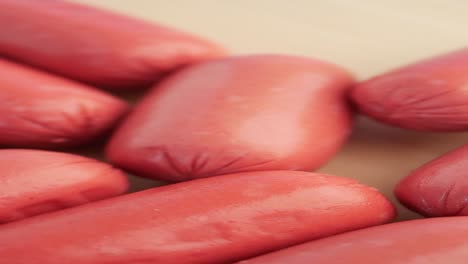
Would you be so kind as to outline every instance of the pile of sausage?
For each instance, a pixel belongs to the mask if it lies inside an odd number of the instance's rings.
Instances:
[[[413,64],[362,82],[355,82],[350,73],[335,65],[311,58],[283,55],[258,55],[230,56],[217,45],[189,34],[106,11],[58,0],[1,0],[0,5],[0,192],[0,264],[108,264],[235,263],[371,263],[466,263],[468,256],[468,201],[468,145],[417,168],[396,187],[395,194],[405,206],[429,218],[388,224],[395,218],[395,207],[379,192],[352,179],[310,172],[327,162],[346,140],[352,128],[353,113],[358,112],[394,126],[425,131],[468,131],[468,49]],[[75,146],[107,141],[105,152],[108,163],[64,152]],[[127,194],[128,181],[125,172],[173,183],[165,186]],[[111,93],[149,88],[143,99],[132,107]]]

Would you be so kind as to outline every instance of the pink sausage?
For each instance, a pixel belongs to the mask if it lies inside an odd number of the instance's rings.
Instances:
[[[130,194],[20,221],[0,227],[0,262],[11,264],[29,264],[33,263],[62,264],[174,264],[228,263],[307,241],[347,231],[385,223],[394,217],[395,211],[390,202],[373,188],[361,185],[350,179],[304,172],[286,171],[269,171],[234,174],[196,180],[157,188]]]
[[[347,263],[359,264],[467,264],[468,254],[468,217],[449,217],[407,221],[368,228],[322,239],[275,252],[252,259],[239,262],[239,264],[343,264]]]
[[[433,58],[389,72],[360,83],[352,90],[351,97],[361,112],[380,121],[393,125],[417,130],[440,131],[463,131],[468,130],[468,48],[459,51]]]
[[[39,214],[71,207],[117,195],[125,192],[128,187],[128,182],[124,173],[104,163],[91,159],[70,154],[55,152],[35,150],[9,149],[1,149],[0,154],[0,223],[4,223],[18,220]],[[0,256],[0,264],[4,261]]]
[[[110,88],[140,88],[152,83],[163,74],[185,65],[209,58],[220,56],[223,52],[218,46],[200,38],[159,25],[142,21],[111,12],[60,0],[0,0],[0,54],[34,66],[39,67],[63,76],[101,87]]]
[[[425,216],[445,216],[468,215],[468,144],[429,162],[421,167],[417,169],[399,183],[395,190],[395,194],[400,201],[409,208]]]
[[[244,171],[279,170],[309,170],[316,169],[325,163],[337,152],[351,131],[351,114],[346,103],[345,93],[352,83],[352,79],[347,72],[336,66],[313,59],[279,55],[254,55],[221,59],[199,64],[176,73],[154,88],[137,106],[113,137],[107,148],[107,156],[111,162],[138,175],[170,181],[180,181]]]
[[[113,127],[122,116],[127,112],[128,106],[124,101],[90,87],[20,65],[0,58],[0,145],[6,146],[51,148],[77,146],[88,142],[103,134]]]

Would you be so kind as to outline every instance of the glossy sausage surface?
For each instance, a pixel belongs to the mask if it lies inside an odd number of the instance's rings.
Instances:
[[[3,28],[0,32],[0,54],[34,66],[39,67],[63,76],[101,87],[110,88],[140,88],[150,84],[163,74],[176,68],[202,60],[218,56],[223,53],[218,46],[194,36],[159,25],[149,23],[107,11],[60,0],[1,0],[0,5],[0,24]]]
[[[128,106],[124,101],[85,85],[80,84],[21,65],[0,58],[0,146],[53,148],[74,146],[82,144],[94,139],[114,126],[127,110]]]
[[[449,264],[465,264],[468,257],[468,217],[448,217],[406,221],[373,227],[334,236],[314,241],[241,262],[238,264],[342,264],[346,263],[367,264]]]
[[[464,131],[468,130],[468,78],[468,48],[425,60],[378,76],[357,85],[352,91],[351,96],[361,112],[380,121],[405,128],[432,131]]]
[[[18,220],[40,214],[86,203],[118,195],[126,191],[128,187],[127,179],[124,173],[104,163],[92,159],[70,154],[55,152],[35,150],[11,149],[1,149],[0,154],[0,223],[4,223]],[[3,239],[2,243],[9,243]]]
[[[405,205],[409,208],[425,216],[445,216],[468,215],[468,144],[439,157],[431,161],[414,171],[400,182],[395,189],[396,197]]]
[[[59,264],[107,264],[114,263],[137,264],[162,263],[166,264],[181,263],[193,264],[204,263],[228,263],[306,241],[346,231],[384,223],[394,218],[394,209],[390,202],[374,189],[357,183],[350,179],[304,172],[286,171],[271,171],[234,174],[197,180],[166,186],[126,195],[28,219],[0,227],[0,260],[9,264],[30,264],[32,259],[36,263]]]
[[[227,58],[195,65],[173,75],[157,86],[138,104],[130,116],[117,131],[107,148],[107,155],[110,161],[119,166],[140,175],[170,181],[181,181],[236,172],[268,170],[311,170],[320,167],[339,149],[351,130],[351,113],[346,104],[345,93],[352,83],[351,77],[343,70],[327,63],[308,58],[278,55],[253,55]]]

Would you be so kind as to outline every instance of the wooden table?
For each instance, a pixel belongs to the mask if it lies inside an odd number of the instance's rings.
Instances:
[[[331,61],[350,69],[360,80],[406,63],[467,45],[468,1],[460,0],[386,0],[243,0],[98,0],[78,0],[82,2],[97,5],[131,15],[158,22],[201,35],[221,43],[236,54],[259,53],[281,53],[307,55]],[[394,201],[392,191],[395,184],[412,170],[427,161],[447,151],[468,141],[468,133],[423,133],[393,128],[359,117],[353,134],[349,142],[329,164],[322,168],[322,172],[355,178],[364,183],[376,187]],[[132,178],[135,190],[156,185],[148,180]],[[400,220],[418,217],[398,205]],[[81,151],[94,156],[100,155],[94,149]]]

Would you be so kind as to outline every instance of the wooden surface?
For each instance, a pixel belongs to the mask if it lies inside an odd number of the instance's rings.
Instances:
[[[158,22],[207,37],[225,46],[235,54],[260,53],[281,53],[306,55],[331,61],[350,69],[358,79],[363,79],[409,62],[462,47],[468,44],[468,37],[466,33],[468,1],[462,0],[391,0],[238,0],[98,0],[77,0],[81,2],[103,7],[152,21]],[[359,117],[356,123],[355,131],[348,143],[330,163],[321,169],[322,172],[355,178],[364,183],[376,187],[394,201],[392,190],[398,180],[423,163],[468,141],[468,133],[422,133],[393,128]],[[156,185],[153,181],[133,178],[134,190]],[[400,220],[418,217],[398,205]],[[97,147],[83,151],[93,156],[99,155]]]

